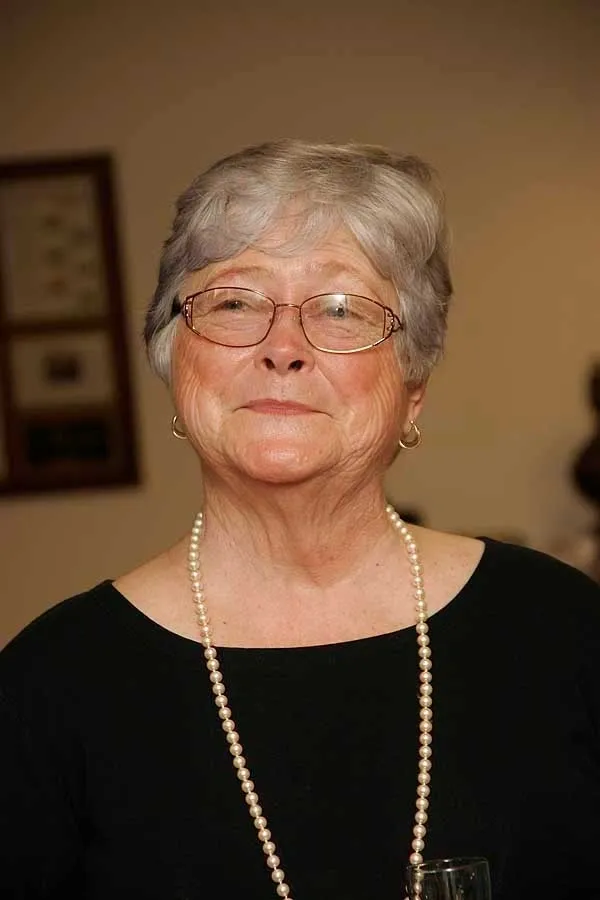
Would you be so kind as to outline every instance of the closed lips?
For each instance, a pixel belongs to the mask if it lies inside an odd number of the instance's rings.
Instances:
[[[280,401],[269,399],[260,399],[244,404],[243,408],[249,409],[255,412],[275,414],[304,414],[317,411],[306,405],[297,402],[285,401]]]

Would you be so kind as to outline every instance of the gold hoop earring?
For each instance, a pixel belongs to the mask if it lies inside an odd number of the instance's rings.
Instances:
[[[410,426],[408,434],[404,437],[408,437],[413,430],[414,434],[414,438],[407,443],[402,437],[398,442],[400,447],[405,450],[411,450],[416,448],[422,443],[422,435],[420,430],[414,420],[410,420]]]
[[[174,415],[172,419],[171,426],[171,430],[174,437],[180,440],[187,440],[187,435],[185,431],[178,426],[178,416]]]

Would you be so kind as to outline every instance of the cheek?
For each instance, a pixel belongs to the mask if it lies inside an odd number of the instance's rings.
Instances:
[[[178,332],[175,336],[172,359],[172,374],[171,387],[176,406],[183,412],[187,399],[191,393],[196,393],[199,383],[202,379],[200,368],[201,362],[197,349],[192,347],[189,340]]]
[[[370,423],[376,429],[396,428],[402,409],[402,401],[405,391],[400,365],[394,350],[390,354],[387,347],[366,353],[362,358],[358,355],[343,358],[343,364],[336,379],[340,391],[352,416],[362,423]]]
[[[226,399],[227,392],[235,369],[235,362],[230,353],[226,365],[219,348],[195,338],[187,331],[178,332],[175,339],[173,351],[172,392],[176,406],[184,417],[195,409],[206,407]]]

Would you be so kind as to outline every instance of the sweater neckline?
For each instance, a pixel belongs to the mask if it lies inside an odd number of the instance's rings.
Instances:
[[[265,647],[219,646],[219,655],[232,657],[248,655],[276,657],[293,655],[352,654],[359,654],[376,649],[382,649],[389,644],[397,645],[407,641],[414,642],[414,625],[410,625],[391,631],[333,643],[303,646]],[[107,599],[125,627],[136,632],[138,639],[160,645],[164,651],[192,653],[196,655],[203,650],[200,642],[172,631],[147,616],[116,588],[112,580],[106,580],[97,587],[108,590]],[[477,596],[493,567],[491,561],[492,549],[498,542],[486,537],[477,537],[484,545],[482,555],[470,576],[457,593],[442,607],[430,616],[428,621],[434,633],[443,626],[444,630],[450,627],[458,626],[462,619],[462,612],[472,599]]]

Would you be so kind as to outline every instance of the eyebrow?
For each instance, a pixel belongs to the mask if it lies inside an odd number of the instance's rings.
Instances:
[[[365,274],[357,268],[349,264],[333,261],[323,262],[313,261],[309,262],[303,274],[312,275],[328,275],[332,277],[339,275],[345,275],[355,278],[369,290],[377,294],[374,286],[369,279],[365,278]],[[214,273],[207,281],[207,286],[216,279],[221,280],[225,277],[234,276],[271,275],[275,274],[275,270],[266,266],[256,265],[248,265],[238,266],[234,265]]]

